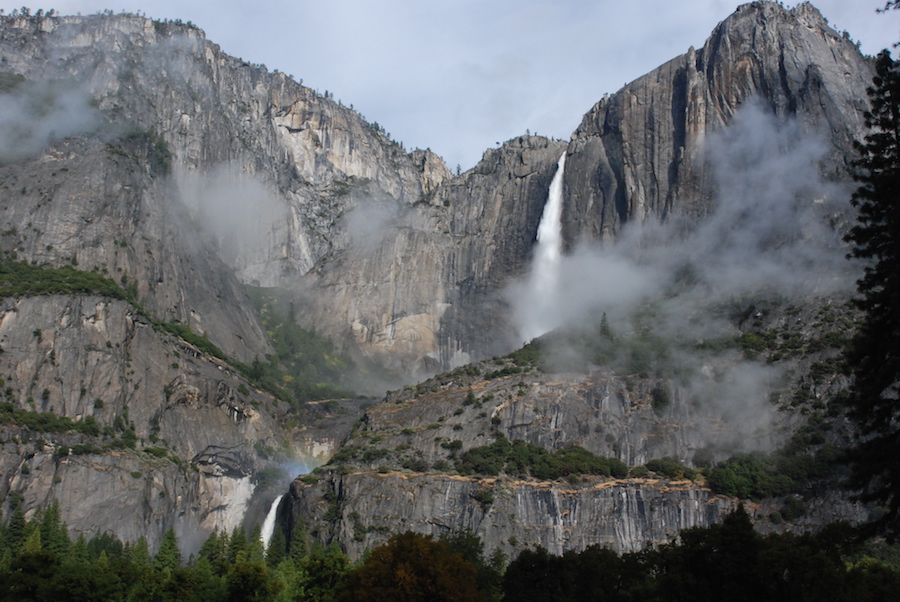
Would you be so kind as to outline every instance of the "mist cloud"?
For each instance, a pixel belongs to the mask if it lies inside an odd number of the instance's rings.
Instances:
[[[288,215],[286,203],[277,193],[253,175],[245,172],[238,164],[223,164],[203,173],[183,171],[176,176],[177,189],[182,200],[194,215],[197,222],[218,244],[227,260],[232,261],[239,255],[259,255],[273,240],[273,228],[278,224],[283,224]]]
[[[365,199],[349,210],[344,217],[344,222],[351,247],[364,252],[372,250],[381,242],[388,231],[396,228],[399,220],[399,209],[395,202],[388,198],[381,202],[376,197]]]
[[[78,83],[59,80],[39,81],[28,81],[14,74],[2,73],[2,91],[0,95],[0,162],[8,162],[25,159],[36,154],[53,142],[75,135],[90,132],[99,127],[102,122],[100,113],[91,103],[91,95]]]

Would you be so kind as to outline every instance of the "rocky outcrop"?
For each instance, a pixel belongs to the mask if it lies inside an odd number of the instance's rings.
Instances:
[[[829,177],[845,179],[849,160],[853,155],[853,142],[865,134],[863,115],[868,106],[865,90],[871,80],[872,68],[852,41],[832,30],[819,12],[807,2],[789,10],[774,2],[753,2],[740,6],[735,13],[719,24],[701,50],[690,50],[597,103],[584,117],[569,144],[565,185],[567,204],[564,216],[566,238],[571,244],[582,238],[611,241],[627,222],[678,215],[705,215],[716,203],[716,189],[704,145],[707,135],[727,124],[740,105],[755,97],[777,116],[798,118],[807,133],[821,137],[829,149],[822,169]]]
[[[382,542],[388,533],[408,530],[436,536],[466,529],[478,535],[488,551],[499,549],[512,556],[525,547],[542,546],[555,555],[597,544],[619,552],[639,551],[648,544],[670,542],[683,528],[712,525],[736,505],[734,501],[714,496],[707,490],[690,483],[634,480],[602,480],[571,485],[522,481],[392,473],[353,473],[312,484],[295,481],[291,488],[291,502],[296,518],[314,525],[312,535],[324,541],[339,541],[352,558],[360,558],[367,549]]]
[[[535,369],[515,370],[513,364],[477,363],[388,395],[384,401],[368,409],[362,423],[344,444],[342,457],[352,466],[371,468],[386,466],[398,468],[413,456],[429,468],[440,461],[452,466],[454,459],[471,448],[489,445],[500,435],[511,441],[520,440],[551,450],[577,444],[597,455],[617,458],[629,466],[639,466],[654,458],[671,457],[690,465],[696,453],[710,448],[726,451],[768,448],[772,439],[752,440],[758,429],[770,434],[768,427],[773,415],[767,399],[743,399],[746,421],[734,420],[725,404],[703,403],[696,390],[664,380],[618,375],[605,368],[579,373],[549,374]],[[499,375],[504,369],[514,374]]]

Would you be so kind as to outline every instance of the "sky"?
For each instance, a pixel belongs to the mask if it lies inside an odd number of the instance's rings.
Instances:
[[[46,4],[0,0],[0,7],[7,12],[20,7],[54,9],[61,14],[90,14],[106,9],[140,13],[152,18],[189,20],[203,29],[226,53],[291,75],[300,82],[357,109],[369,122],[377,122],[408,149],[429,148],[444,158],[449,168],[471,168],[489,147],[528,132],[567,140],[596,100],[693,47],[700,48],[715,26],[742,4],[736,0],[415,0],[165,0],[59,0]],[[877,15],[885,0],[818,0],[814,2],[837,31],[847,31],[869,55],[900,40],[900,11]]]

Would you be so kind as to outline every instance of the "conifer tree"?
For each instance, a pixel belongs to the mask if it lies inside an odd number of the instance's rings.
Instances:
[[[869,91],[871,110],[866,113],[866,124],[872,131],[858,147],[861,157],[856,164],[859,170],[855,177],[861,183],[852,200],[859,212],[857,224],[848,233],[847,240],[854,244],[851,255],[867,262],[863,276],[857,282],[859,296],[854,303],[863,313],[861,325],[848,350],[847,358],[854,377],[849,404],[849,414],[858,427],[858,439],[851,456],[853,470],[849,485],[861,491],[861,500],[883,504],[888,511],[879,524],[888,534],[900,535],[900,374],[900,70],[886,49],[877,57],[875,78]]]
[[[159,550],[154,558],[154,565],[157,570],[166,570],[173,571],[179,567],[181,563],[181,555],[176,535],[173,529],[170,528],[165,534],[162,540]]]
[[[307,554],[306,529],[299,523],[295,523],[291,531],[291,535],[288,550],[290,558],[298,565]]]
[[[267,548],[265,557],[267,565],[271,568],[277,567],[286,557],[287,544],[285,536],[283,531],[280,527],[276,527],[271,537]]]

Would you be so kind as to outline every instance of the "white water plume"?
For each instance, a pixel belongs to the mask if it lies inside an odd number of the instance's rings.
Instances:
[[[270,540],[274,532],[278,508],[283,496],[283,494],[275,498],[265,519],[262,526],[260,538],[263,544],[264,549],[268,550]]]
[[[520,335],[524,343],[547,332],[560,325],[561,321],[557,310],[560,291],[559,282],[559,266],[561,261],[563,247],[562,228],[563,184],[566,154],[564,151],[559,160],[557,170],[550,184],[548,196],[537,232],[537,244],[530,274],[525,293],[528,298],[522,307],[525,315],[521,316],[519,322],[523,326]]]

